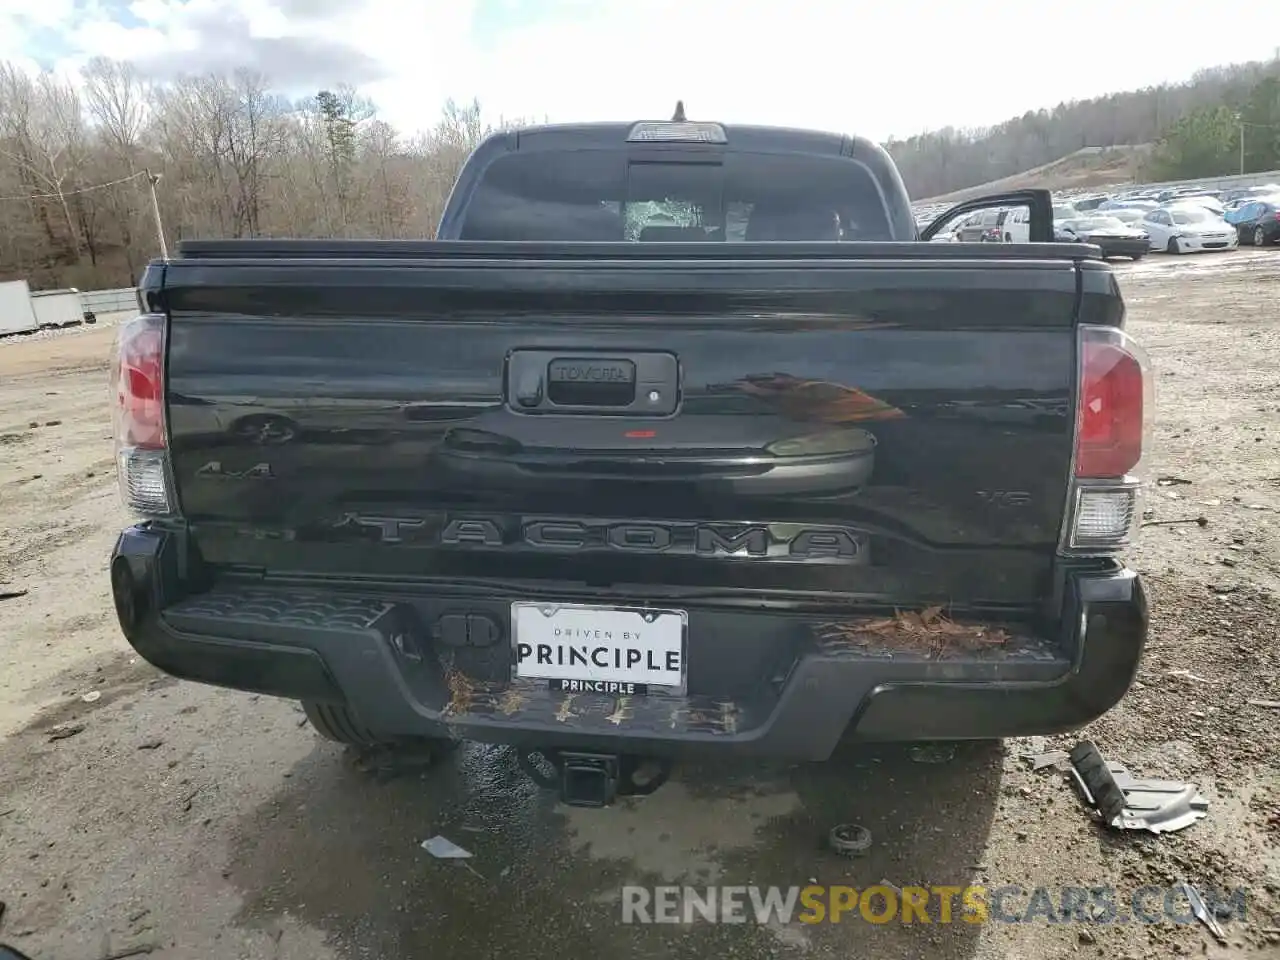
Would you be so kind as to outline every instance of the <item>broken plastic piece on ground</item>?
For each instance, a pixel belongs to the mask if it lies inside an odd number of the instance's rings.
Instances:
[[[84,702],[89,703],[96,702],[101,696],[101,692],[96,690],[90,691],[82,695],[80,699]]]
[[[872,838],[870,831],[860,825],[854,824],[841,824],[832,828],[828,836],[828,842],[833,851],[846,856],[859,856],[865,853],[871,848]]]
[[[1073,781],[1087,803],[1094,807],[1107,825],[1117,829],[1146,830],[1156,834],[1180,830],[1206,816],[1208,803],[1199,793],[1196,785],[1183,782],[1135,779],[1122,764],[1105,761],[1095,744],[1085,739],[1070,751],[1071,771]]]
[[[1227,944],[1227,938],[1225,932],[1207,906],[1197,890],[1184,880],[1175,885],[1175,889],[1180,889],[1186,897],[1191,908],[1193,914],[1213,935],[1220,943]]]
[[[1187,485],[1193,484],[1191,480],[1176,476],[1168,475],[1159,477],[1157,480],[1158,486]]]
[[[437,835],[422,842],[420,846],[435,858],[442,859],[466,859],[472,857],[471,853],[441,835]]]
[[[955,745],[950,743],[940,743],[928,742],[914,745],[909,751],[911,759],[915,762],[935,764],[948,762],[954,758],[956,751]]]
[[[1269,709],[1280,709],[1280,700],[1250,699],[1246,701],[1248,705]]]

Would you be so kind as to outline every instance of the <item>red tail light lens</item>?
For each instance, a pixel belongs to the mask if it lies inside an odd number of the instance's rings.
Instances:
[[[1138,465],[1142,455],[1147,392],[1146,363],[1141,351],[1130,337],[1113,327],[1081,327],[1078,409],[1078,427],[1075,474],[1079,478],[1121,478]]]
[[[116,439],[120,447],[159,450],[165,449],[164,394],[164,324],[162,316],[143,315],[121,326],[117,337],[114,363],[112,367],[113,390],[116,398]]]

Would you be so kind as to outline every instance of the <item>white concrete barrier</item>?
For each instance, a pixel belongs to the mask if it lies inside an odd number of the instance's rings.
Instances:
[[[31,297],[27,281],[17,281],[0,282],[0,335],[31,332],[39,328],[39,324],[32,306]]]

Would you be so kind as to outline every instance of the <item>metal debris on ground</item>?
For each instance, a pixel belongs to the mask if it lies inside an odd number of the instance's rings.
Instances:
[[[1120,763],[1106,761],[1094,743],[1085,739],[1072,750],[1069,756],[1073,781],[1086,802],[1097,810],[1104,823],[1116,829],[1143,830],[1158,834],[1183,829],[1207,815],[1208,801],[1200,794],[1196,785],[1183,782],[1137,779]]]
[[[1248,705],[1269,709],[1280,709],[1280,700],[1250,699],[1246,701]]]
[[[1069,759],[1069,754],[1065,751],[1049,751],[1041,754],[1023,754],[1021,758],[1030,763],[1032,771],[1039,771],[1043,769],[1056,766]]]
[[[919,763],[939,764],[951,761],[955,757],[956,751],[954,744],[946,743],[920,743],[911,747],[909,754],[912,761]]]
[[[862,618],[824,623],[817,628],[819,636],[826,641],[861,646],[897,647],[906,650],[917,650],[936,657],[953,650],[971,651],[1006,645],[1010,638],[1003,629],[985,624],[966,624],[957,622],[946,616],[941,605],[935,605],[918,612],[897,610],[892,617],[876,619]]]
[[[1172,677],[1176,677],[1207,684],[1212,684],[1215,682],[1192,673],[1186,669],[1174,669],[1167,671],[1166,675]]]
[[[832,828],[828,835],[828,843],[832,850],[844,856],[859,856],[865,854],[870,848],[872,844],[872,837],[870,831],[860,825],[854,824],[841,824]]]
[[[66,739],[74,736],[84,731],[87,726],[83,723],[63,723],[51,727],[48,732],[48,738],[50,742]]]
[[[0,601],[18,598],[25,596],[30,592],[24,588],[19,590],[0,590]]]
[[[1141,523],[1141,527],[1160,526],[1165,526],[1183,524],[1194,523],[1202,527],[1208,526],[1209,520],[1204,515],[1191,518],[1180,518],[1164,520],[1148,520]]]
[[[465,849],[455,844],[442,835],[437,835],[424,841],[419,845],[436,859],[467,859],[472,857],[471,853]]]
[[[95,702],[101,698],[101,691],[94,690],[84,694],[79,698],[86,703],[91,703]]]
[[[1192,481],[1188,479],[1176,476],[1167,475],[1158,477],[1157,482],[1158,486],[1191,485]]]
[[[1228,941],[1225,932],[1207,906],[1198,891],[1186,881],[1180,881],[1174,888],[1181,890],[1187,899],[1193,914],[1213,935],[1219,942],[1224,944]]]

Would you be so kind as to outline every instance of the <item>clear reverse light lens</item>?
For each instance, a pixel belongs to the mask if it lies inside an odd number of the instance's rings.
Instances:
[[[1137,513],[1138,487],[1134,484],[1121,487],[1083,487],[1078,490],[1070,544],[1073,549],[1090,549],[1111,550],[1128,545]]]
[[[168,473],[167,458],[163,450],[124,448],[119,451],[119,474],[122,496],[128,508],[140,514],[148,516],[164,516],[172,511]]]

